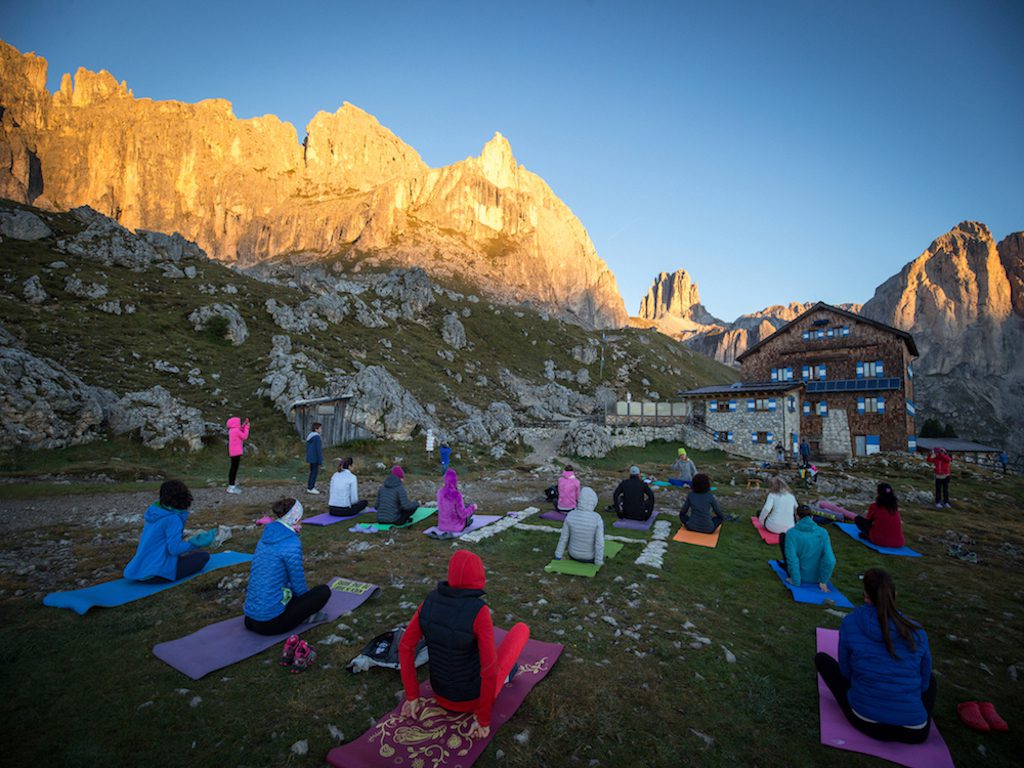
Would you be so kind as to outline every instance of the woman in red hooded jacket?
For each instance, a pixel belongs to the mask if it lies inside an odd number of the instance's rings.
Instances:
[[[935,505],[937,509],[944,507],[949,508],[949,488],[951,457],[943,448],[937,446],[925,460],[933,465],[935,481]]]
[[[406,699],[402,708],[403,717],[418,718],[427,700],[421,697],[415,665],[416,646],[425,637],[430,659],[430,681],[437,704],[451,711],[475,713],[470,736],[489,736],[492,706],[503,685],[515,674],[516,662],[529,638],[529,629],[525,623],[516,623],[508,632],[499,646],[495,646],[491,612],[483,599],[486,579],[483,563],[477,555],[466,550],[458,550],[451,558],[448,568],[448,580],[440,582],[416,610],[403,635],[399,647],[400,668]]]

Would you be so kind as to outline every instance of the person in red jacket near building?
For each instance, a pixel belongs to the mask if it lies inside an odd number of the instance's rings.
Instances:
[[[902,548],[905,544],[897,498],[891,485],[881,482],[877,487],[876,501],[870,505],[866,516],[858,516],[853,520],[860,532],[860,536],[879,546],[894,548]]]
[[[421,697],[415,665],[416,646],[425,637],[430,660],[429,669],[430,682],[437,704],[451,711],[475,713],[469,736],[485,738],[490,732],[492,705],[504,684],[514,676],[517,669],[516,663],[529,638],[529,629],[525,623],[516,623],[508,632],[499,646],[495,646],[491,613],[483,599],[486,579],[483,563],[477,555],[466,550],[459,550],[450,558],[447,581],[442,581],[418,607],[402,636],[399,647],[400,670],[406,699],[402,707],[402,717],[417,719],[428,699]]]
[[[942,447],[936,447],[925,460],[933,465],[935,481],[935,509],[949,508],[949,486],[951,457]]]

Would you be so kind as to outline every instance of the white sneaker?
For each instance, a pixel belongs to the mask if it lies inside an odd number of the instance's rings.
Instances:
[[[935,506],[936,509],[942,509],[943,507],[944,506],[940,503],[936,503]]]
[[[320,495],[321,492],[318,489],[314,488],[309,488],[311,489],[307,489],[307,493],[308,493],[316,495]]]
[[[227,487],[227,492],[233,494],[240,494],[243,492],[236,485],[232,485]]]

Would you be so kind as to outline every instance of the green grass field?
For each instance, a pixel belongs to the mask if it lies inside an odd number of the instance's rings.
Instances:
[[[778,549],[763,544],[746,518],[756,510],[758,494],[744,489],[742,467],[721,454],[694,456],[713,473],[723,506],[742,519],[726,526],[716,550],[670,542],[662,572],[633,564],[642,545],[630,544],[593,579],[543,573],[557,540],[554,534],[515,530],[467,547],[480,554],[489,570],[488,598],[498,626],[526,620],[536,638],[564,643],[566,652],[476,764],[482,766],[881,766],[878,760],[820,746],[813,656],[815,626],[838,627],[841,619],[824,608],[795,604],[767,568]],[[222,578],[246,572],[244,566],[209,574],[134,604],[78,616],[13,593],[31,590],[32,576],[6,572],[0,585],[0,672],[5,765],[71,766],[318,766],[333,745],[332,726],[352,740],[393,707],[401,685],[397,672],[378,670],[352,676],[343,666],[374,635],[408,619],[414,606],[444,574],[453,544],[427,539],[418,528],[375,537],[350,533],[343,524],[302,530],[307,572],[311,584],[339,575],[380,584],[383,592],[349,617],[305,633],[321,655],[315,668],[295,677],[277,666],[275,649],[193,682],[152,656],[152,646],[240,612],[245,589],[219,589]],[[908,544],[924,554],[920,559],[884,557],[832,530],[838,566],[833,582],[855,603],[859,601],[859,573],[880,564],[895,574],[902,608],[928,629],[940,685],[936,721],[959,767],[1019,765],[1024,719],[1016,673],[1024,666],[1022,551],[1024,480],[955,478],[954,509],[939,511],[911,504],[903,508]],[[60,541],[74,559],[73,576],[93,582],[115,577],[133,551],[138,531],[124,527],[96,530],[73,520],[8,539],[1,555],[5,564],[37,561],[44,546]],[[581,465],[585,481],[599,491],[602,509],[629,462],[662,473],[672,445],[658,444]],[[1012,726],[1009,734],[981,735],[968,730],[956,720],[955,704],[970,699],[992,700]],[[249,523],[264,511],[243,498],[217,512],[198,510],[191,521],[197,526]],[[884,475],[876,464],[850,474],[891,481],[899,492],[930,487],[927,474],[903,470]],[[513,468],[511,480],[491,497],[532,494],[540,507],[542,484],[524,468]],[[981,562],[972,564],[949,557],[940,539],[948,528],[969,536]],[[259,532],[239,531],[230,546],[251,552]],[[659,507],[676,507],[681,491],[658,490]],[[272,479],[294,476],[296,466],[265,467]],[[527,504],[495,501],[483,513],[507,512]],[[291,744],[308,739],[308,756],[292,755]],[[356,540],[373,544],[367,552],[346,550]],[[334,633],[346,641],[328,646],[319,642]],[[482,473],[467,469],[464,476],[485,485]],[[514,737],[529,732],[525,745]]]

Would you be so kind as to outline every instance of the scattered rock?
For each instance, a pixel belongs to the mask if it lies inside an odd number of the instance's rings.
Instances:
[[[50,298],[48,294],[43,287],[38,275],[33,275],[23,282],[22,293],[27,303],[35,305],[43,303]]]
[[[0,211],[0,235],[17,240],[28,241],[35,241],[52,235],[53,233],[43,220],[32,212],[18,209]]]
[[[230,340],[234,346],[238,346],[245,342],[249,335],[248,327],[238,311],[234,306],[217,303],[212,305],[199,308],[193,311],[188,317],[196,332],[207,328],[212,318],[216,317],[225,319],[227,324],[223,337]]]
[[[590,458],[600,458],[608,454],[612,448],[612,440],[607,428],[594,422],[577,420],[569,428],[561,447],[561,451],[568,455]]]
[[[194,709],[198,707],[202,703],[203,699],[200,696],[196,695],[189,701],[189,706]]]
[[[465,328],[455,313],[450,313],[444,316],[441,327],[441,332],[442,338],[446,344],[455,349],[461,350],[467,346],[467,338],[465,332]]]
[[[65,280],[64,290],[68,294],[87,299],[97,299],[106,296],[108,292],[107,286],[97,283],[91,283],[87,285],[77,278],[69,275]]]
[[[309,746],[308,744],[308,740],[300,740],[291,745],[291,752],[296,755],[303,756],[307,754]]]

